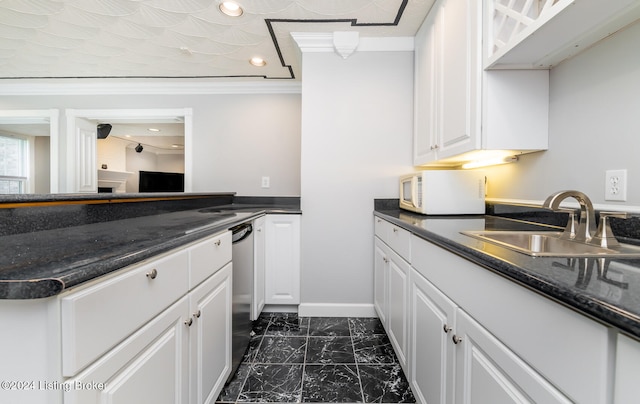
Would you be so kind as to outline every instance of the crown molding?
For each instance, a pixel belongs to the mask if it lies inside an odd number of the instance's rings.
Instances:
[[[214,94],[301,94],[301,85],[300,81],[292,82],[266,82],[262,81],[240,82],[175,81],[169,79],[146,81],[142,81],[110,79],[99,80],[75,79],[47,79],[35,80],[8,79],[0,81],[0,94],[7,95],[145,95],[196,95],[203,94],[207,95]]]
[[[362,52],[379,52],[414,51],[414,37],[360,37],[356,50]],[[334,33],[330,32],[291,32],[292,37],[302,52],[335,52],[334,41]]]

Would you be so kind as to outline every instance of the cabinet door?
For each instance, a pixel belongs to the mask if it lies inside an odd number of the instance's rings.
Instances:
[[[188,298],[184,297],[116,347],[75,377],[65,382],[64,404],[75,404],[110,403],[114,404],[145,403],[187,404],[189,399],[188,379],[189,375],[189,350],[188,327],[185,323],[189,308]]]
[[[457,310],[455,336],[458,340],[456,356],[456,385],[455,398],[457,403],[568,403],[572,402],[530,367],[462,310]]]
[[[229,263],[190,293],[190,321],[191,369],[190,375],[191,381],[191,396],[190,403],[195,404],[214,403],[231,371],[232,329],[232,263]]]
[[[251,314],[251,320],[253,321],[257,320],[265,304],[265,250],[266,246],[265,241],[265,217],[264,216],[255,220],[253,225],[254,231],[254,293],[252,301]]]
[[[455,304],[417,272],[413,270],[411,277],[410,304],[411,308],[410,329],[410,344],[411,360],[409,373],[411,386],[418,403],[439,404],[451,403],[453,399],[454,375],[454,345],[451,339],[455,325],[455,318],[456,308]]]
[[[300,215],[267,215],[265,225],[266,229],[265,272],[265,282],[266,304],[300,304]]]
[[[434,11],[429,14],[416,35],[415,42],[414,99],[414,165],[420,165],[435,160],[438,146],[439,120],[438,114],[440,110],[438,99],[439,92],[438,88],[441,58],[440,53],[442,49],[440,41],[441,37],[439,32],[441,15]]]
[[[374,244],[374,307],[382,323],[386,326],[387,322],[387,312],[388,308],[387,301],[387,272],[388,266],[387,251],[388,249],[376,236]]]
[[[389,251],[388,258],[388,298],[387,331],[399,361],[406,372],[408,337],[408,326],[409,278],[411,269],[408,263],[393,251]]]
[[[441,96],[442,117],[441,137],[439,141],[438,157],[441,158],[468,151],[480,146],[473,142],[472,135],[478,135],[472,126],[476,115],[478,99],[476,89],[479,73],[479,47],[474,44],[477,37],[477,0],[442,0],[438,12],[442,14],[442,37],[443,49],[442,53]]]

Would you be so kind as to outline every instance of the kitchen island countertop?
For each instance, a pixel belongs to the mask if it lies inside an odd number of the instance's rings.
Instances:
[[[479,230],[539,230],[562,231],[562,227],[552,226],[488,215],[438,216],[427,216],[396,209],[376,209],[373,214],[406,230],[419,237],[530,289],[609,326],[613,327],[635,338],[640,340],[640,259],[617,259],[585,258],[572,260],[565,258],[533,257],[461,234],[460,231]]]
[[[286,204],[234,203],[202,208],[161,212],[145,216],[103,221],[57,228],[49,228],[15,234],[7,234],[0,236],[2,251],[0,255],[0,299],[33,299],[53,296],[90,280],[225,230],[266,213],[300,214],[299,206]]]

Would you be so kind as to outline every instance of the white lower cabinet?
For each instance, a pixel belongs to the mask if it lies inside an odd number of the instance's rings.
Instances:
[[[300,303],[300,228],[301,224],[300,215],[292,214],[271,214],[266,216],[265,225],[266,236],[265,243],[265,303],[279,305],[296,305]]]
[[[460,403],[567,403],[572,402],[557,389],[462,310],[458,310],[455,331],[452,340],[456,346],[455,402]]]
[[[408,319],[409,309],[408,305],[409,289],[409,278],[411,269],[408,263],[393,251],[389,251],[387,256],[388,260],[388,291],[387,298],[388,300],[387,333],[391,342],[395,349],[399,361],[403,369],[406,369],[407,361],[408,331]]]
[[[253,321],[257,320],[265,305],[265,289],[266,251],[265,216],[262,216],[254,220],[253,229],[254,227],[254,270],[253,287],[254,287],[251,311],[251,320]]]
[[[418,273],[412,271],[411,278],[410,303],[411,307],[410,328],[410,349],[411,355],[409,376],[414,395],[418,403],[453,403],[453,385],[455,365],[454,346],[450,337],[455,326],[455,320],[456,308],[455,304]]]
[[[515,403],[623,403],[614,397],[614,384],[619,398],[633,397],[636,391],[635,384],[629,382],[638,372],[633,358],[640,357],[639,341],[620,338],[618,344],[618,372],[628,379],[614,383],[613,364],[616,360],[615,333],[609,328],[530,290],[410,233],[390,222],[376,216],[374,220],[374,306],[406,374],[417,402],[422,404]]]
[[[411,273],[410,306],[409,380],[417,402],[426,403],[610,403],[613,396],[611,366],[614,354],[610,329],[554,302],[422,239],[413,236],[411,242],[412,269]]]
[[[14,332],[0,333],[0,352],[8,366],[0,367],[0,375],[3,380],[25,381],[12,387],[0,390],[0,403],[49,404],[108,404],[140,403],[195,404],[214,403],[231,371],[232,266],[231,259],[231,233],[225,231],[130,266],[53,297],[45,299],[7,300],[2,302],[0,320],[11,325]]]
[[[383,325],[387,323],[387,313],[388,309],[387,290],[388,286],[387,277],[388,266],[387,265],[387,255],[383,243],[377,238],[375,238],[374,245],[374,307]]]
[[[110,314],[137,319],[138,325],[129,321],[112,321],[104,325],[97,324],[93,330],[105,329],[110,342],[120,335],[128,335],[128,330],[137,330],[112,348],[66,382],[70,388],[64,394],[64,403],[90,404],[105,403],[115,404],[151,402],[155,403],[196,404],[214,403],[231,371],[232,303],[231,233],[226,232],[140,265],[137,269],[126,270],[110,279],[74,292],[62,297],[62,342],[67,352],[71,352],[75,342],[81,346],[90,346],[90,339],[104,340],[103,336],[92,333],[78,322],[88,316],[82,308],[84,303],[102,299],[101,304],[90,306],[104,319]],[[135,313],[153,313],[153,302],[161,309],[168,293],[175,294],[177,290],[184,290],[179,300],[148,321],[149,316]],[[127,302],[137,294],[131,287],[141,287],[151,290],[138,295],[139,300]],[[75,356],[82,359],[86,356],[83,349]],[[173,284],[174,288],[162,286],[167,280]],[[117,294],[121,290],[131,293],[123,296]],[[129,306],[125,308],[120,303],[123,299]],[[189,278],[193,287],[187,290]],[[86,384],[89,388],[75,388]]]
[[[407,367],[408,344],[409,338],[409,283],[411,268],[407,260],[410,253],[410,233],[388,223],[376,217],[376,235],[374,243],[374,306],[388,335],[402,368],[406,371]]]
[[[143,403],[147,402],[173,404],[189,403],[189,345],[188,330],[185,321],[189,306],[189,299],[185,296],[148,324],[75,377],[65,381],[64,404],[112,403]]]
[[[570,403],[571,401],[498,340],[428,281],[418,271],[413,271],[411,291],[411,360],[410,381],[418,403]]]
[[[232,263],[228,264],[191,292],[189,296],[191,318],[186,321],[190,326],[190,359],[191,367],[190,372],[191,378],[190,387],[191,395],[190,404],[197,404],[214,403],[226,380],[231,371],[232,364],[231,339],[232,319]]]

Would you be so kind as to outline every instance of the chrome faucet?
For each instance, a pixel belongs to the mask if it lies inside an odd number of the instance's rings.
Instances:
[[[569,221],[566,228],[561,237],[561,238],[581,242],[590,242],[596,232],[595,212],[591,201],[583,192],[572,190],[567,190],[555,193],[548,197],[543,204],[543,208],[549,209],[558,212],[564,212],[569,213]],[[570,197],[576,199],[580,205],[580,216],[576,227],[575,214],[574,210],[560,208],[560,203]]]

